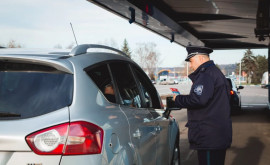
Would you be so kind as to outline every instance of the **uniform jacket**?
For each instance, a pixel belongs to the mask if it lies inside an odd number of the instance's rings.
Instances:
[[[200,66],[191,74],[189,76],[193,83],[191,90],[189,95],[178,95],[175,100],[175,104],[181,108],[187,108],[188,114],[188,121],[186,125],[189,129],[188,130],[188,136],[190,144],[190,149],[225,149],[231,146],[232,138],[232,125],[230,117],[230,103],[229,86],[228,82],[225,77],[222,73],[215,65],[213,61],[208,61]]]

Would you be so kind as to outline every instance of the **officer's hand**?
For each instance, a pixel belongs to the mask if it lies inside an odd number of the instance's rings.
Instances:
[[[175,94],[174,93],[173,100],[174,102],[175,100],[177,95]]]

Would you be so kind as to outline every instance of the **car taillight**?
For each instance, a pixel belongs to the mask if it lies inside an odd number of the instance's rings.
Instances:
[[[97,154],[101,153],[102,148],[103,136],[103,129],[94,124],[82,121],[76,121],[78,122],[66,123],[62,124],[41,130],[27,136],[26,140],[31,149],[37,154],[42,155],[76,155],[93,154]]]
[[[234,93],[233,89],[232,91],[231,89],[230,94],[233,95]]]
[[[99,127],[91,123],[85,122],[75,122],[70,124],[69,134],[64,155],[68,155],[93,154],[97,154],[101,153],[103,138],[103,130]]]

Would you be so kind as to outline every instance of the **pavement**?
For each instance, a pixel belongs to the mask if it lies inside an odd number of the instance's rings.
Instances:
[[[225,165],[269,165],[270,163],[270,111],[264,108],[252,108],[243,108],[244,112],[239,115],[232,116],[233,134],[233,141],[231,147],[227,151]],[[180,153],[181,165],[198,165],[197,155],[196,151],[189,149],[189,145],[187,135],[188,130],[185,126],[187,120],[186,117],[186,109],[183,109],[179,111],[173,111],[172,116],[178,121],[180,128]]]
[[[194,150],[190,150],[189,147],[188,136],[187,138],[188,128],[184,126],[187,122],[187,109],[180,109],[182,110],[174,111],[171,114],[178,122],[180,129],[180,153],[181,165],[196,165],[198,164],[197,157],[197,152]]]
[[[233,128],[233,140],[231,148],[227,152],[226,161],[226,165],[269,165],[270,163],[270,117],[269,110],[261,108],[254,108],[249,109],[244,109],[244,113],[236,116],[232,116]]]
[[[238,91],[241,93],[242,107],[243,113],[236,115],[232,116],[233,134],[233,141],[230,149],[227,150],[225,165],[269,165],[270,163],[270,110],[268,110],[268,90],[264,89],[259,86],[245,86],[245,88]],[[187,119],[187,109],[180,109],[182,110],[174,111],[170,114],[178,121],[180,128],[180,151],[181,165],[198,165],[197,156],[196,151],[189,149],[189,145],[187,135],[188,130],[185,126]],[[156,86],[159,92],[160,88],[162,93],[170,92],[169,87],[178,88],[182,94],[188,94],[190,89],[191,84],[178,84],[180,85],[164,86]]]

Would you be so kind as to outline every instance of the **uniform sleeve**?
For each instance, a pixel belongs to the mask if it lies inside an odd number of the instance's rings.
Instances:
[[[205,74],[201,74],[198,78],[194,83],[191,88],[190,94],[188,95],[178,95],[175,100],[176,107],[177,106],[181,108],[201,108],[205,106],[206,106],[209,101],[213,97],[214,91],[214,82],[212,78],[209,75]]]

